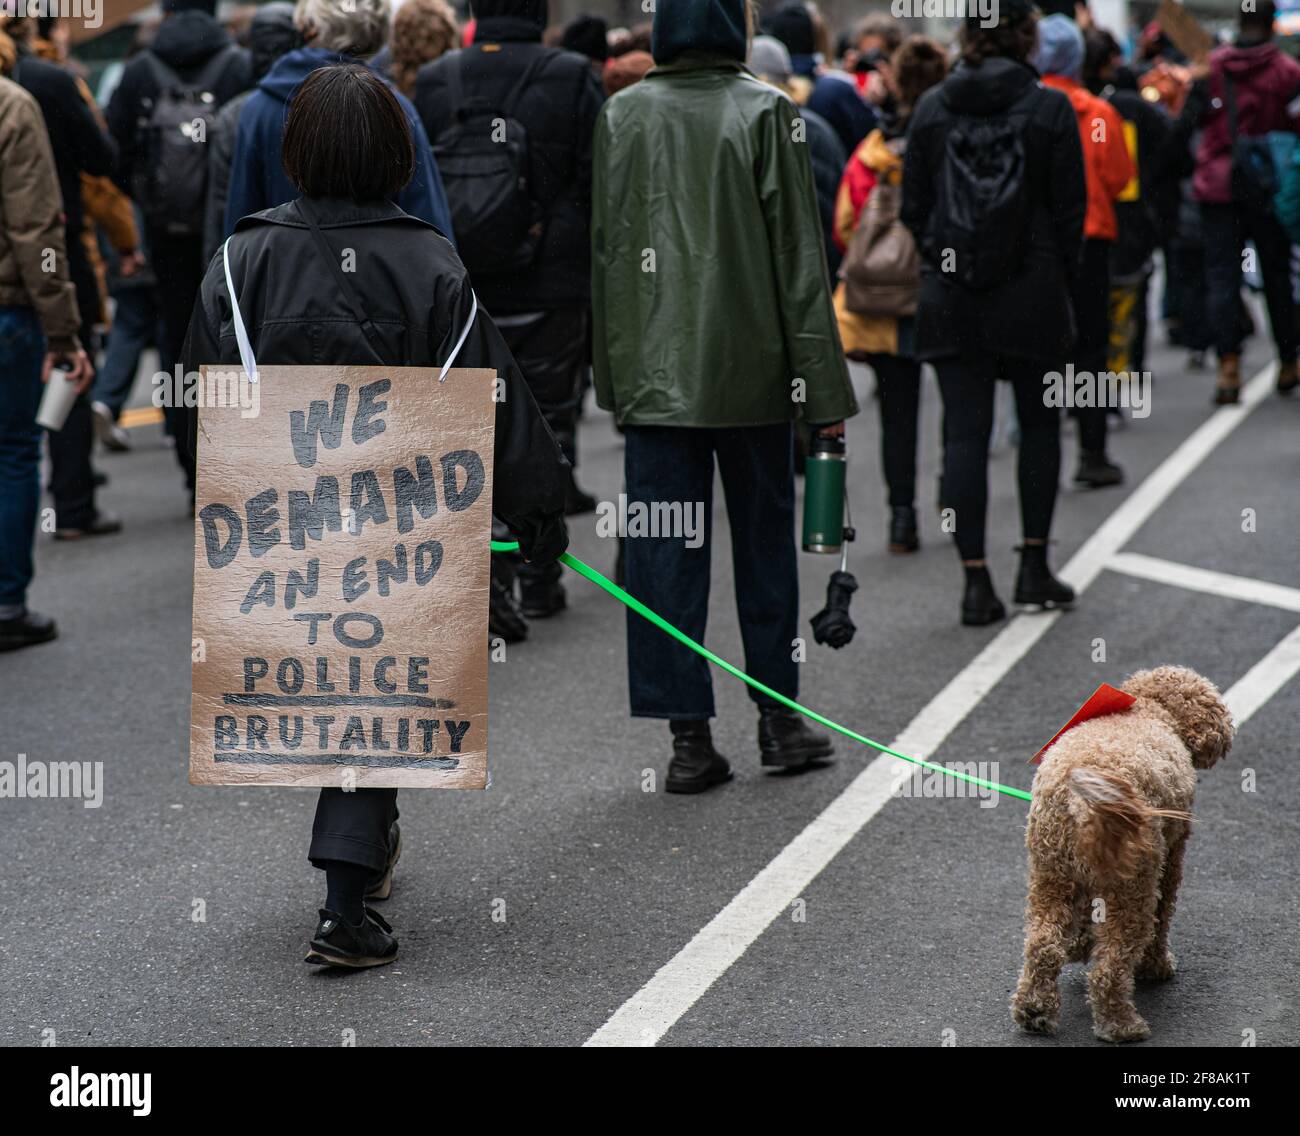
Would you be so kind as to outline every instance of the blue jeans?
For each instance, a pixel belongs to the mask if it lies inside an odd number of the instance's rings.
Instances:
[[[42,433],[35,420],[42,393],[41,373],[46,344],[36,313],[30,308],[0,306],[0,606],[24,605],[27,590],[33,575],[33,544],[40,496],[39,473]]]
[[[115,418],[119,417],[135,382],[141,354],[149,344],[161,342],[160,319],[155,291],[152,287],[124,287],[116,293],[117,304],[103,364],[96,377],[91,394],[92,401],[106,404]]]
[[[790,699],[798,694],[798,665],[794,658],[798,606],[792,425],[788,424],[725,429],[628,426],[625,431],[625,469],[629,533],[625,548],[626,590],[699,643],[705,639],[710,581],[712,502],[715,460],[721,476],[730,526],[735,589],[747,673]],[[709,663],[629,609],[627,635],[631,711],[633,716],[687,720],[709,719],[715,715]],[[634,535],[633,512],[637,503],[675,503],[702,507],[702,542],[692,549],[682,534]],[[771,699],[747,688],[758,705],[773,704]]]

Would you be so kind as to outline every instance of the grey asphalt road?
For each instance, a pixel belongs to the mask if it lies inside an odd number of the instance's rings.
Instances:
[[[843,740],[835,766],[794,779],[759,772],[752,707],[736,682],[718,674],[716,740],[738,770],[734,783],[696,799],[643,791],[643,770],[665,768],[667,727],[627,717],[623,611],[580,578],[568,579],[570,607],[491,667],[492,785],[488,792],[403,793],[404,856],[386,913],[403,945],[396,965],[364,974],[320,973],[300,961],[324,886],[305,858],[314,790],[193,788],[186,783],[192,527],[178,473],[157,426],[136,428],[134,452],[100,459],[112,480],[100,500],[127,520],[123,535],[71,546],[40,537],[32,605],[60,619],[58,642],[0,658],[0,760],[102,760],[107,784],[100,809],[67,800],[0,800],[0,1043],[110,1045],[337,1045],[354,1030],[357,1045],[580,1044],[590,1036],[847,786],[874,754]],[[1060,1037],[1032,1040],[1015,1032],[1006,1005],[1018,969],[1025,870],[1023,802],[904,798],[890,801],[803,892],[800,918],[779,916],[663,1037],[668,1045],[1092,1045],[1080,967],[1066,969]],[[1204,775],[1174,935],[1181,971],[1172,983],[1138,993],[1157,1045],[1239,1046],[1248,1030],[1264,1045],[1300,1043],[1295,860],[1300,841],[1299,681],[1290,682],[1252,716],[1226,762]],[[935,759],[998,762],[997,779],[1027,788],[1030,757],[1097,685],[1149,664],[1186,662],[1228,689],[1300,622],[1298,613],[1106,572],[952,732]],[[959,568],[932,509],[939,423],[937,391],[927,380],[923,424],[923,551],[907,559],[886,554],[875,404],[850,425],[859,636],[840,654],[812,645],[802,673],[807,704],[887,743],[999,633],[958,627]],[[1267,400],[1187,477],[1127,546],[1131,552],[1300,588],[1300,401]],[[1209,414],[1210,375],[1185,373],[1179,352],[1156,346],[1154,413],[1115,436],[1113,451],[1130,475],[1126,488],[1086,494],[1070,487],[1071,429],[1053,555],[1059,565]],[[993,460],[990,556],[1003,593],[1011,592],[1016,534],[1013,456],[1004,447]],[[590,411],[583,426],[581,480],[602,499],[621,490],[621,445],[605,414]],[[727,541],[715,546],[709,646],[740,662]],[[819,608],[832,557],[800,556],[803,618]],[[588,516],[573,525],[575,552],[607,570],[615,553]],[[1242,509],[1255,509],[1256,532],[1243,532]],[[1248,372],[1267,361],[1257,339]]]

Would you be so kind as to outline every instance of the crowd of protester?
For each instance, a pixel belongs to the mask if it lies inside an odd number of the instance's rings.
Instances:
[[[1263,288],[1284,396],[1299,384],[1291,255],[1300,226],[1299,65],[1272,42],[1274,7],[1265,0],[1242,12],[1234,40],[1192,62],[1153,24],[1129,57],[1081,2],[1003,0],[992,23],[969,17],[948,46],[876,11],[835,39],[815,5],[793,0],[759,9],[743,0],[658,0],[652,22],[619,28],[592,14],[550,27],[546,0],[404,0],[269,2],[224,28],[211,0],[164,0],[100,107],[56,17],[0,18],[0,651],[53,639],[55,621],[26,607],[39,505],[42,434],[36,416],[45,381],[74,383],[78,396],[62,429],[47,433],[55,539],[113,538],[123,523],[98,503],[94,447],[130,449],[122,420],[146,350],[157,349],[160,374],[238,359],[229,278],[262,362],[440,365],[460,343],[462,363],[495,369],[511,391],[497,412],[494,532],[519,538],[520,554],[493,557],[491,633],[514,641],[567,605],[557,558],[568,542],[564,518],[597,508],[580,483],[579,422],[589,384],[623,435],[627,500],[711,502],[715,468],[725,491],[746,671],[788,699],[797,696],[796,462],[810,434],[837,440],[857,410],[849,365],[873,374],[891,552],[908,556],[921,546],[915,473],[927,363],[944,408],[938,507],[964,566],[961,623],[990,624],[1007,614],[986,562],[987,467],[1001,379],[1013,392],[1022,535],[1016,603],[1068,608],[1075,596],[1047,563],[1061,467],[1061,406],[1044,394],[1053,372],[1141,383],[1154,311],[1197,371],[1217,352],[1216,403],[1240,400],[1242,344],[1254,325],[1242,297],[1243,267]],[[397,944],[363,903],[385,894],[399,847],[395,790],[323,791],[310,850],[330,889],[314,949],[326,957],[389,962]],[[698,793],[732,776],[709,733],[714,706],[707,664],[631,613],[627,651],[633,715],[668,720],[673,752],[666,788]],[[704,639],[710,579],[708,521],[700,548],[666,535],[622,542],[618,573],[632,593],[696,640]],[[766,696],[755,694],[762,764],[790,771],[829,759],[830,740]],[[1124,481],[1110,432],[1118,407],[1078,398],[1076,484],[1101,490]],[[171,399],[162,409],[193,508],[196,408]],[[321,248],[357,250],[362,265],[349,281],[311,265]]]

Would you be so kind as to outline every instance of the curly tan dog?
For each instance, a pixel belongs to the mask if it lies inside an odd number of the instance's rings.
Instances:
[[[1092,960],[1088,980],[1095,1034],[1106,1042],[1143,1040],[1150,1030],[1133,1003],[1134,977],[1164,981],[1173,975],[1176,961],[1168,946],[1198,769],[1208,769],[1227,753],[1235,730],[1229,712],[1213,684],[1188,668],[1163,667],[1133,674],[1121,688],[1138,699],[1128,710],[1086,721],[1065,733],[1048,751],[1036,775],[1026,837],[1030,860],[1023,971],[1011,1003],[1013,1019],[1027,1032],[1054,1033],[1060,1008],[1058,976],[1065,963]]]

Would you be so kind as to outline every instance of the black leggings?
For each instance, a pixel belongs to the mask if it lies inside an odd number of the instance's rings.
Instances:
[[[963,561],[985,558],[988,450],[993,423],[995,389],[998,378],[1011,382],[1015,395],[1020,434],[1018,476],[1023,538],[1031,540],[1048,539],[1057,494],[1060,463],[1060,436],[1059,409],[1046,403],[1044,377],[1050,369],[1044,363],[979,352],[936,361],[935,366],[944,407],[944,469],[942,487],[942,506],[955,512],[955,541]]]
[[[872,354],[866,358],[877,377],[881,423],[881,452],[884,475],[888,489],[888,503],[891,507],[914,506],[915,495],[921,364],[917,360],[903,356]]]

